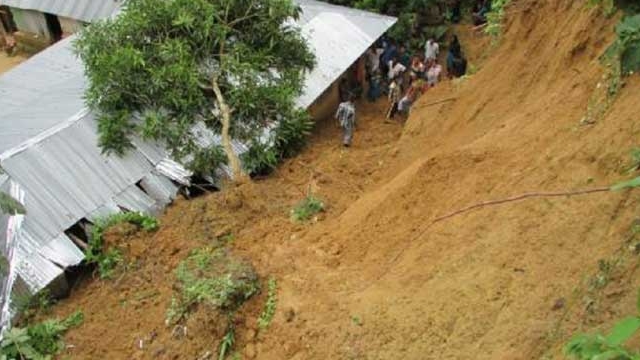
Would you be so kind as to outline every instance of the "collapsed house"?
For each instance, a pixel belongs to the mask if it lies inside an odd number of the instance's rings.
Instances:
[[[0,165],[4,172],[0,177],[0,190],[9,194],[22,203],[27,211],[25,215],[0,216],[0,249],[10,265],[0,284],[2,307],[2,327],[7,327],[14,311],[13,299],[33,294],[53,283],[65,284],[65,270],[83,261],[83,242],[69,230],[73,227],[91,223],[104,216],[123,211],[158,213],[172,201],[181,185],[189,184],[189,172],[173,160],[160,144],[134,140],[135,147],[123,157],[102,155],[98,146],[97,124],[93,114],[84,106],[83,95],[86,84],[82,62],[74,55],[71,36],[56,43],[0,77]],[[303,11],[298,23],[317,59],[317,66],[306,78],[304,94],[296,101],[300,107],[308,109],[316,120],[321,120],[334,110],[338,102],[337,85],[341,77],[360,60],[368,48],[396,22],[394,18],[310,0],[297,0]],[[18,7],[28,3],[30,11],[54,14],[57,8],[66,10],[58,16],[71,16],[73,6],[85,7],[94,1],[1,0],[0,3]],[[115,8],[100,13],[102,17],[111,16]],[[247,149],[236,142],[236,150],[241,152]]]

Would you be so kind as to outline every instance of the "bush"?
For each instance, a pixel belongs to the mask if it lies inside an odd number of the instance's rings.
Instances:
[[[89,247],[85,254],[86,262],[90,264],[96,264],[101,278],[105,279],[111,277],[115,268],[122,262],[123,258],[121,252],[116,249],[104,249],[104,233],[110,228],[119,224],[126,223],[132,224],[137,226],[148,232],[154,231],[158,229],[159,224],[156,218],[136,212],[127,212],[125,213],[118,213],[96,221],[91,232],[89,242]]]
[[[627,348],[625,344],[640,328],[640,292],[638,292],[637,309],[637,315],[620,320],[616,323],[611,331],[606,335],[598,334],[580,334],[573,337],[565,347],[565,353],[574,359],[581,360],[594,360],[598,359],[607,360],[640,360],[640,353]]]
[[[179,321],[185,317],[192,307],[199,304],[204,304],[228,313],[232,312],[260,290],[258,277],[251,265],[234,258],[224,250],[206,247],[192,251],[190,255],[178,265],[175,273],[180,294],[172,299],[171,304],[167,312],[167,324],[171,324]]]
[[[308,196],[294,207],[291,211],[291,219],[296,222],[303,222],[309,220],[313,216],[325,210],[325,204],[319,199],[312,195],[308,195]]]
[[[620,64],[621,76],[629,75],[640,70],[640,13],[633,16],[625,17],[616,27],[617,39],[607,51],[604,58],[607,61],[612,61]]]
[[[258,325],[260,329],[267,329],[271,323],[275,314],[276,309],[277,305],[277,283],[276,279],[272,277],[268,282],[268,288],[267,301],[266,301],[262,312],[258,320]]]
[[[505,7],[509,4],[511,0],[493,0],[491,10],[487,15],[487,25],[484,29],[485,33],[495,38],[497,38],[502,35],[503,23],[504,18],[505,14]]]
[[[47,320],[41,323],[23,328],[14,328],[5,333],[1,344],[0,355],[0,359],[5,360],[37,360],[50,359],[64,349],[64,343],[61,336],[69,329],[82,323],[84,317],[82,313],[78,311],[67,318],[63,320]]]

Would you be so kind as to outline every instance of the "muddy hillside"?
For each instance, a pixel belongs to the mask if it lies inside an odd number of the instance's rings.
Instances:
[[[60,358],[85,359],[216,359],[227,321],[221,314],[198,308],[179,327],[165,325],[166,314],[176,290],[175,270],[194,248],[225,247],[235,257],[251,263],[261,278],[262,291],[242,306],[234,320],[236,358],[265,360],[384,359],[563,359],[562,347],[575,332],[609,328],[615,320],[635,311],[635,298],[640,281],[631,227],[638,216],[639,191],[600,192],[571,196],[530,197],[476,209],[434,222],[437,218],[474,204],[532,193],[577,192],[609,186],[629,178],[629,151],[638,144],[640,129],[640,77],[631,75],[601,116],[587,116],[598,102],[597,90],[606,84],[607,69],[597,60],[612,41],[617,17],[607,18],[600,11],[573,0],[517,0],[508,8],[503,36],[496,45],[467,26],[458,28],[463,46],[477,70],[474,75],[440,84],[420,99],[406,123],[384,123],[385,102],[358,105],[360,117],[353,148],[340,147],[340,130],[331,121],[318,125],[305,151],[281,165],[272,175],[249,184],[173,204],[160,219],[160,230],[151,234],[118,228],[106,235],[109,243],[122,247],[129,265],[109,280],[87,279],[78,283],[71,296],[52,308],[55,316],[64,316],[82,308],[86,321],[66,335],[67,348]],[[292,222],[290,211],[310,191],[324,203],[325,210],[306,222]],[[257,324],[268,297],[267,282],[271,277],[277,281],[277,305],[272,322],[266,329]]]

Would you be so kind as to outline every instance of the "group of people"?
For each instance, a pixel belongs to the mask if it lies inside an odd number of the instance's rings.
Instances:
[[[385,114],[385,121],[390,122],[398,113],[408,114],[413,103],[424,93],[439,82],[443,74],[443,67],[437,62],[441,47],[435,39],[431,38],[426,41],[423,52],[411,56],[404,45],[396,43],[390,40],[383,40],[369,49],[365,56],[365,69],[368,86],[366,94],[369,101],[374,102],[384,95],[388,97],[389,105]],[[340,104],[335,116],[344,131],[343,145],[349,147],[352,141],[356,118],[355,113],[355,100],[360,93],[349,89],[349,83],[344,78],[340,84]],[[449,46],[446,58],[448,76],[462,77],[466,71],[466,60],[463,55],[458,38],[454,35]]]

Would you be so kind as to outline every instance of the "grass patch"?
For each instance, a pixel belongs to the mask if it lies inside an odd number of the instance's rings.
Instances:
[[[175,272],[179,296],[173,298],[166,315],[166,323],[170,325],[180,321],[185,318],[193,307],[199,304],[205,304],[228,313],[232,313],[247,300],[258,292],[260,288],[257,274],[251,265],[234,258],[224,250],[206,247],[192,251],[190,255],[179,264]]]
[[[218,360],[224,360],[228,354],[229,354],[235,343],[235,329],[232,324],[230,324],[225,335],[221,341],[219,353]]]
[[[277,281],[275,278],[271,277],[268,282],[268,290],[267,299],[264,305],[263,311],[258,319],[258,325],[261,330],[265,330],[269,327],[274,316],[276,311],[277,305]]]
[[[137,212],[128,212],[124,213],[118,213],[96,221],[91,232],[89,242],[89,247],[85,254],[86,262],[90,264],[96,264],[100,278],[105,279],[110,278],[119,264],[123,263],[123,257],[121,253],[118,249],[104,249],[104,235],[107,230],[119,224],[128,223],[136,226],[148,232],[155,231],[159,228],[159,223],[156,218]]]
[[[46,320],[37,324],[22,328],[17,327],[12,329],[5,333],[1,344],[0,353],[0,359],[5,360],[43,360],[50,359],[64,349],[65,345],[61,338],[67,330],[81,324],[84,318],[83,313],[78,311],[67,318],[63,320],[54,319]]]
[[[315,215],[325,210],[325,204],[321,200],[316,197],[312,195],[307,195],[307,197],[297,204],[291,211],[291,220],[295,222],[304,222],[309,220]]]

